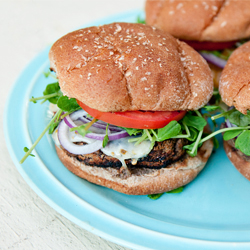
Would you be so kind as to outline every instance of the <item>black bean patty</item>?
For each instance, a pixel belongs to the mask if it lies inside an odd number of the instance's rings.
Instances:
[[[188,141],[184,139],[171,139],[161,142],[156,142],[151,152],[145,157],[138,159],[137,162],[131,159],[125,160],[126,164],[129,169],[139,168],[143,168],[158,169],[168,167],[170,164],[182,159],[185,154],[185,149],[184,151],[182,146],[187,145]],[[75,157],[79,161],[87,165],[92,166],[103,167],[105,168],[110,167],[119,169],[122,165],[119,159],[106,155],[100,150],[90,154],[82,155],[75,155],[70,153],[63,149],[69,155]]]

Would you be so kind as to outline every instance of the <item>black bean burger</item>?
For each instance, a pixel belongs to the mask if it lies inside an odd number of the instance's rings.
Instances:
[[[56,72],[62,93],[71,99],[75,99],[80,107],[73,113],[65,114],[54,134],[60,140],[55,139],[57,154],[64,165],[75,174],[91,182],[128,194],[139,195],[160,193],[175,189],[192,181],[204,167],[212,151],[213,145],[210,139],[201,145],[200,141],[206,123],[198,110],[206,104],[212,96],[213,84],[211,72],[205,60],[192,48],[185,43],[179,41],[167,33],[147,25],[127,23],[114,23],[106,25],[81,29],[68,34],[56,41],[49,52],[49,56],[52,70]]]

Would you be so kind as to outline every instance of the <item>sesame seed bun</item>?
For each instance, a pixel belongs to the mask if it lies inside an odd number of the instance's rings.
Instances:
[[[72,172],[76,175],[93,183],[110,188],[122,193],[133,195],[141,195],[163,193],[185,185],[192,181],[200,172],[204,167],[211,154],[213,148],[213,144],[211,140],[207,140],[198,151],[197,156],[193,157],[186,155],[184,159],[172,164],[166,168],[156,169],[139,168],[134,170],[131,176],[123,178],[119,170],[112,168],[105,168],[93,166],[88,166],[83,163],[78,161],[75,157],[69,155],[63,150],[57,147],[56,148],[57,154],[64,165]]]
[[[223,102],[224,102],[229,106],[233,106],[237,109],[244,114],[247,114],[247,110],[250,110],[250,87],[249,83],[250,79],[250,42],[247,42],[234,51],[222,72],[219,85],[219,91]]]
[[[62,92],[69,97],[75,98],[92,108],[105,112],[129,111],[140,110],[163,111],[188,110],[197,110],[210,100],[213,90],[213,83],[211,71],[206,62],[198,53],[186,44],[177,40],[167,33],[147,25],[127,23],[114,23],[102,26],[81,29],[68,34],[58,40],[52,47],[49,53],[51,67],[57,74]]]
[[[145,9],[146,11],[146,23],[168,32],[178,38],[186,40],[205,41],[221,42],[238,40],[244,38],[250,37],[250,1],[242,0],[193,0],[189,1],[177,0],[147,0]]]

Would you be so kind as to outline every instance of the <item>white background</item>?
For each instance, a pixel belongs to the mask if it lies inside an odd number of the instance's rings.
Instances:
[[[56,1],[56,0],[44,1],[40,0],[0,1],[0,109],[1,121],[3,121],[4,106],[9,92],[19,75],[29,62],[48,45],[52,44],[58,38],[79,26],[101,18],[135,9],[144,9],[144,0],[106,0]],[[105,240],[92,234],[82,229],[59,214],[50,207],[34,193],[34,192],[24,181],[16,169],[12,161],[5,144],[3,128],[3,122],[0,123],[0,157],[1,161],[0,168],[0,249],[23,249],[27,250],[32,249],[41,250],[54,249],[79,249],[83,250],[102,249],[127,249]]]

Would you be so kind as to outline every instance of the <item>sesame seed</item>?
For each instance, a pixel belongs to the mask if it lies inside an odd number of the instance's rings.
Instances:
[[[227,23],[225,20],[224,22],[222,22],[220,26],[223,27],[225,27]]]
[[[127,71],[125,75],[127,77],[132,75],[132,72],[131,71]]]
[[[177,9],[179,9],[183,7],[183,3],[179,3],[176,8]]]
[[[76,65],[75,68],[80,68],[81,67],[81,63],[80,63]]]

